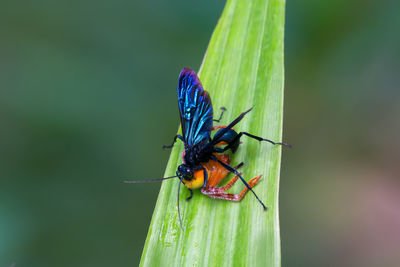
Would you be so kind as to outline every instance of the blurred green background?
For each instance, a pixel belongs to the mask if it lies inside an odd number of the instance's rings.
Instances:
[[[179,123],[176,95],[177,76],[183,67],[199,68],[209,40],[224,5],[224,1],[40,1],[2,1],[0,11],[0,205],[0,266],[90,266],[136,266],[139,261],[160,184],[128,185],[121,183],[125,177],[153,178],[162,176],[170,152],[161,150],[162,145],[171,142]],[[400,85],[400,21],[398,1],[323,1],[287,1],[285,33],[285,97],[284,140],[295,145],[294,149],[283,152],[280,194],[280,206],[283,266],[400,266],[400,183],[399,179]],[[227,109],[235,108],[226,102]]]

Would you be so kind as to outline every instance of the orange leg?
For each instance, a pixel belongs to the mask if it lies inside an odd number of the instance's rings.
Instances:
[[[206,190],[208,194],[212,194],[223,193],[228,190],[235,184],[239,177],[236,175],[235,177],[228,182],[228,184],[223,187],[209,187],[203,190]],[[241,171],[240,174],[241,175],[242,175]]]
[[[215,125],[217,126],[212,126],[211,131],[213,131],[219,129],[226,128],[226,126],[224,125]]]
[[[207,195],[212,198],[222,199],[226,200],[235,201],[240,201],[248,191],[248,189],[246,186],[240,194],[236,194],[226,193],[224,192],[226,191],[232,187],[238,179],[240,177],[236,176],[226,185],[227,186],[216,188],[202,188],[201,191],[203,194]],[[261,178],[261,174],[251,179],[248,183],[251,188],[255,186]]]
[[[252,188],[257,184],[260,179],[262,175],[258,175],[260,176],[257,176],[251,179],[248,184],[250,184],[248,185]],[[241,198],[247,193],[248,189],[246,186],[240,194],[240,198]]]
[[[215,125],[217,126],[212,126],[211,131],[212,131],[219,129],[225,128],[228,126],[224,125]],[[234,127],[230,128],[234,130]]]

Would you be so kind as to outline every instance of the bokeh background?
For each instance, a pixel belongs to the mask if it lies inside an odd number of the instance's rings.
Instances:
[[[169,153],[160,149],[175,134],[179,121],[176,96],[177,75],[182,67],[199,68],[209,40],[224,5],[224,1],[122,1],[6,1],[0,3],[0,266],[91,266],[136,266],[139,261],[160,184],[126,185],[121,182],[125,177],[162,177]],[[283,266],[400,266],[400,166],[399,162],[400,144],[400,77],[399,1],[346,0],[332,1],[287,1],[285,35],[285,64],[286,74],[285,95],[284,140],[293,144],[295,149],[283,152],[280,194],[280,206]]]

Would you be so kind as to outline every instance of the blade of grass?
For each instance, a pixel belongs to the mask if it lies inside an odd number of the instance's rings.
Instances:
[[[211,199],[196,191],[191,201],[183,201],[189,193],[184,188],[181,192],[181,209],[184,232],[180,228],[176,204],[176,196],[179,180],[168,180],[163,182],[152,219],[141,260],[140,266],[280,266],[280,245],[278,199],[281,147],[255,141],[244,137],[238,151],[232,158],[232,166],[244,160],[245,165],[242,169],[247,180],[259,174],[263,174],[262,180],[254,189],[269,209],[265,212],[252,194],[248,194],[240,203]],[[284,0],[256,0],[250,1],[228,0],[211,40],[199,74],[204,87],[211,94],[215,114],[218,114],[218,108],[224,106],[228,108],[221,124],[227,124],[242,112],[251,107],[255,108],[235,127],[239,131],[246,131],[275,141],[282,140],[283,99],[283,54]],[[181,162],[180,154],[184,146],[178,142],[173,149],[166,170],[164,177],[174,175],[177,167]],[[239,193],[244,186],[238,181],[231,192]]]

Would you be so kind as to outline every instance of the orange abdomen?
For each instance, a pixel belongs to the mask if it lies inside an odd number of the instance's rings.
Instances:
[[[223,178],[225,178],[228,173],[228,172],[221,164],[216,161],[212,160],[211,160],[206,163],[202,164],[206,169],[208,176],[208,178],[206,188],[212,187],[216,187]],[[221,161],[229,165],[230,163],[230,159],[229,155],[224,154],[220,155],[216,154],[214,155]],[[203,176],[203,170],[200,170],[195,172],[195,177]]]

